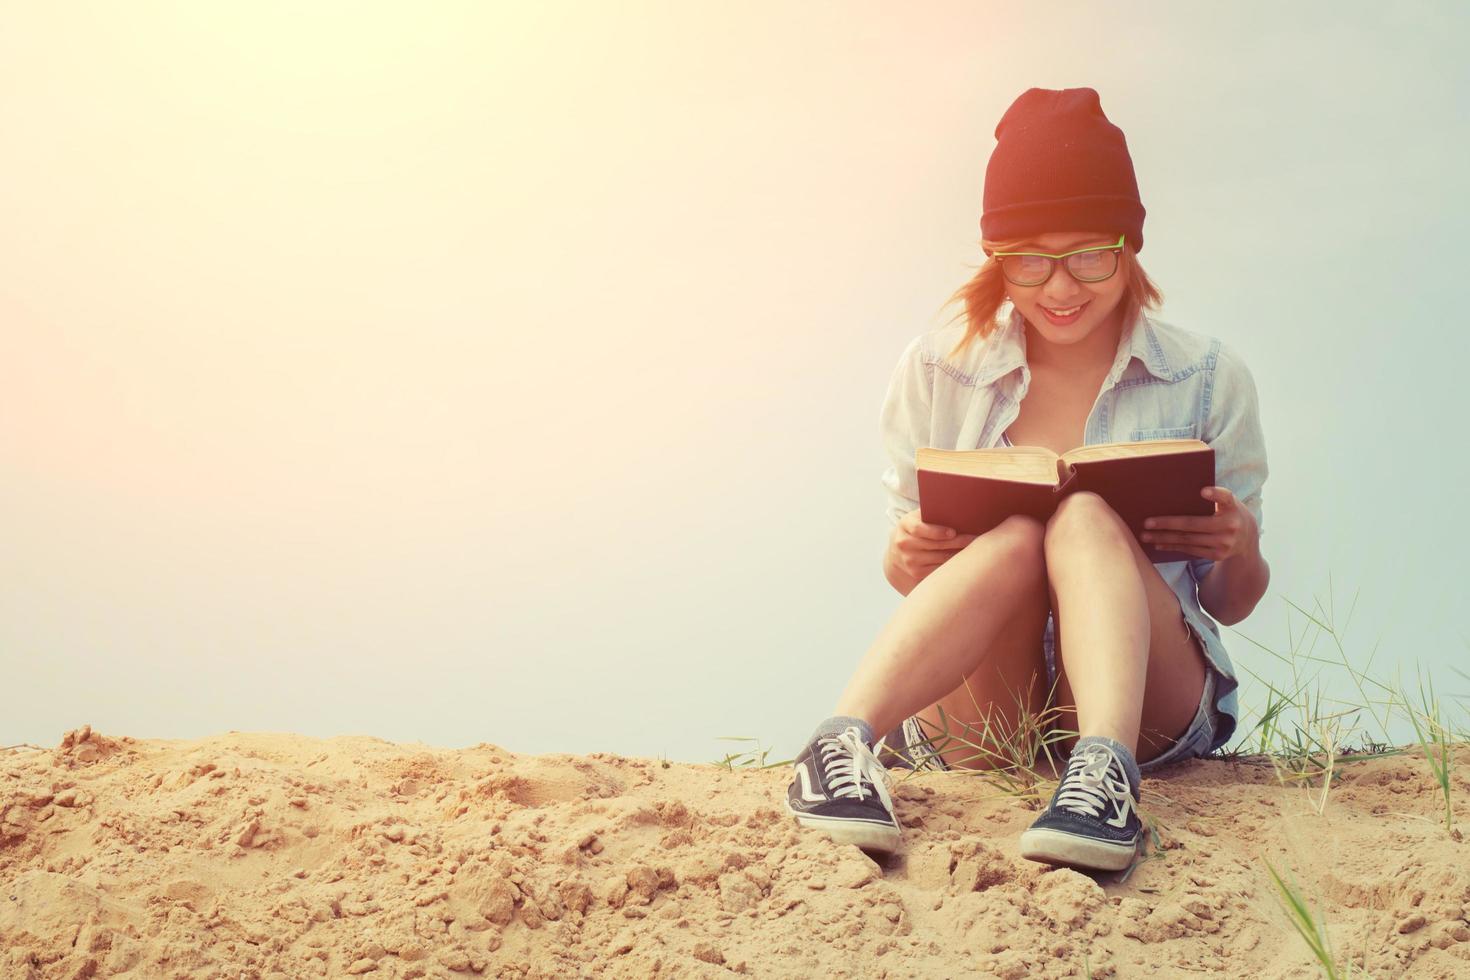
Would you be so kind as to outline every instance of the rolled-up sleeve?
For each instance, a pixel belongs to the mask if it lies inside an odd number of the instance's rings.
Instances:
[[[1262,536],[1264,532],[1262,504],[1262,490],[1269,473],[1256,386],[1247,365],[1232,348],[1222,342],[1216,360],[1207,417],[1201,438],[1215,450],[1216,484],[1229,490],[1252,515]],[[1189,560],[1189,568],[1196,582],[1201,581],[1215,563],[1212,559]]]
[[[908,344],[893,371],[880,415],[880,427],[883,446],[890,462],[880,478],[887,494],[887,516],[891,526],[896,526],[904,515],[918,507],[918,492],[915,459],[916,448],[929,445],[931,431],[932,372],[925,359],[921,335]]]

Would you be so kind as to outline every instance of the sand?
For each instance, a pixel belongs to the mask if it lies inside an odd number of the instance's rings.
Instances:
[[[797,827],[782,808],[788,770],[726,769],[610,755],[520,755],[488,743],[456,751],[370,738],[234,732],[190,741],[106,736],[85,727],[69,732],[55,749],[15,748],[0,753],[0,962],[3,978],[522,977],[1087,977],[1131,977],[1318,977],[1322,973],[1278,903],[1263,858],[1293,875],[1322,907],[1338,956],[1381,977],[1470,977],[1470,850],[1443,826],[1443,802],[1422,755],[1383,756],[1346,767],[1319,815],[1300,786],[1282,786],[1266,761],[1193,760],[1143,780],[1142,811],[1157,822],[1158,837],[1126,879],[1037,864],[1017,857],[1017,838],[1037,812],[967,773],[910,774],[894,786],[906,851],[881,868],[859,850]],[[1470,748],[1460,747],[1453,782],[1459,821],[1470,820]]]

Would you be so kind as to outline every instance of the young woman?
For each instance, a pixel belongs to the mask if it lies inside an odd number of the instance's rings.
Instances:
[[[1124,134],[1105,117],[1094,89],[1024,91],[1002,117],[986,173],[981,231],[987,261],[955,297],[965,302],[965,322],[925,333],[909,342],[893,375],[880,420],[891,464],[883,475],[892,532],[884,562],[885,578],[905,597],[860,664],[834,709],[797,757],[786,803],[799,822],[880,854],[898,849],[901,835],[877,751],[896,746],[898,763],[927,768],[985,767],[969,746],[922,752],[915,743],[941,729],[940,708],[950,726],[1015,728],[1022,708],[1034,716],[1054,706],[1058,727],[1078,736],[1057,742],[1070,755],[1048,807],[1021,837],[1021,854],[1029,859],[1095,870],[1118,870],[1132,863],[1143,831],[1136,812],[1141,774],[1206,753],[1228,742],[1238,722],[1235,673],[1216,626],[1245,619],[1265,592],[1270,570],[1260,551],[1262,488],[1268,474],[1254,379],[1231,346],[1151,318],[1161,296],[1138,263],[1144,214]],[[1040,445],[1059,453],[1083,444],[1197,437],[1215,449],[1216,484],[1201,493],[1216,506],[1212,516],[1156,515],[1144,539],[1192,558],[1154,565],[1123,521],[1095,493],[1079,492],[1066,497],[1046,524],[1019,515],[978,537],[920,521],[914,449]]]

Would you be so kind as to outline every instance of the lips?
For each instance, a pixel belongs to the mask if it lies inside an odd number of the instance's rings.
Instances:
[[[1074,306],[1071,313],[1062,315],[1045,306],[1040,307],[1046,320],[1056,327],[1068,326],[1077,323],[1090,301]]]
[[[1059,309],[1042,306],[1042,309],[1056,317],[1061,318],[1069,317],[1073,314],[1079,311],[1088,304],[1084,302],[1064,309]]]

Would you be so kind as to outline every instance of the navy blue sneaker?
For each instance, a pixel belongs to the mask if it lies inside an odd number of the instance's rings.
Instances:
[[[885,855],[894,853],[901,844],[901,831],[893,812],[893,804],[886,782],[886,771],[855,726],[838,734],[818,737],[806,746],[793,762],[793,779],[788,789],[787,808],[801,825],[826,832],[837,842],[854,844],[865,851]]]
[[[1076,748],[1046,810],[1020,837],[1020,855],[1034,861],[1092,870],[1111,871],[1126,869],[1133,863],[1144,831],[1136,811],[1137,801],[1118,755],[1106,744],[1092,743]]]

